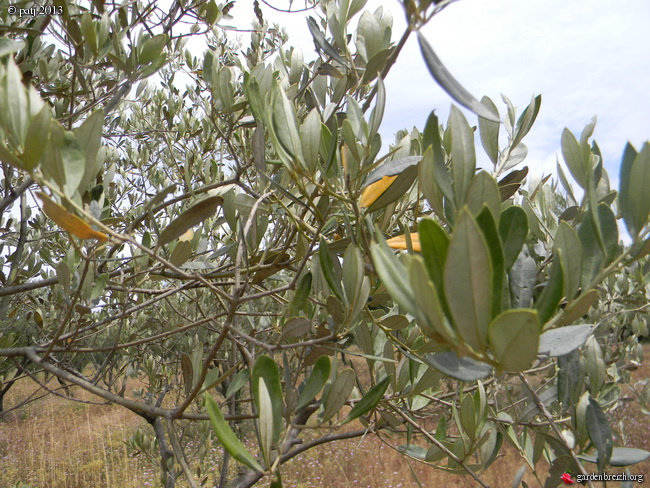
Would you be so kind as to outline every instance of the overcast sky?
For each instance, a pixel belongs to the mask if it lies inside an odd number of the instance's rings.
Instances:
[[[556,154],[561,158],[560,139],[563,128],[567,127],[578,135],[595,114],[599,117],[594,136],[601,148],[607,169],[616,189],[621,154],[628,139],[638,148],[650,135],[650,1],[646,0],[620,0],[615,2],[598,0],[460,0],[445,9],[423,29],[423,33],[451,73],[477,98],[487,95],[496,103],[502,116],[505,112],[500,93],[506,94],[520,111],[529,103],[533,94],[542,94],[542,105],[537,122],[524,141],[530,151],[525,163],[538,173],[554,171]],[[386,80],[388,103],[381,132],[386,149],[396,130],[415,126],[422,129],[431,110],[435,108],[440,118],[446,121],[451,100],[432,80],[422,60],[416,37],[412,36]],[[306,60],[313,59],[313,45],[304,20],[296,14],[279,14],[261,3],[264,16],[286,27],[291,42],[300,45]],[[405,26],[403,10],[399,1],[368,1],[366,9],[374,10],[379,4],[392,12],[394,20],[393,39],[398,40]],[[252,2],[238,0],[232,13],[238,26],[250,26],[245,20],[252,12]],[[288,2],[276,0],[273,5],[286,8]],[[476,125],[476,116],[466,113],[471,125]]]

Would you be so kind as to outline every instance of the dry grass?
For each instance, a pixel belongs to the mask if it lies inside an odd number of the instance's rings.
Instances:
[[[118,487],[131,488],[153,486],[152,481],[158,477],[156,467],[142,459],[131,457],[124,441],[141,422],[140,418],[121,407],[70,402],[62,398],[49,396],[8,414],[8,419],[0,423],[0,487],[5,488],[19,482],[38,488]],[[6,401],[8,405],[20,402],[31,393],[32,385],[26,383],[15,385]],[[90,399],[85,395],[77,395],[81,398]]]
[[[139,417],[120,407],[69,402],[61,398],[50,396],[11,412],[0,424],[0,488],[10,488],[20,481],[31,488],[139,488],[158,485],[158,466],[146,457],[130,453],[124,441],[144,422]],[[374,436],[321,446],[296,457],[282,469],[285,488],[384,488],[417,487],[407,460]],[[638,405],[632,402],[617,410],[613,417],[624,422],[627,445],[650,450],[650,424]],[[482,477],[492,487],[510,486],[515,473],[524,462],[513,450],[507,449]],[[413,468],[423,486],[476,487],[471,478],[452,475],[413,463]],[[24,383],[13,388],[5,401],[7,406],[17,404],[33,392],[32,384]],[[650,361],[646,360],[640,369],[634,373],[633,382],[650,377]],[[650,474],[650,460],[630,468],[633,474]],[[532,486],[540,486],[528,472],[524,479]],[[212,450],[210,454],[215,460],[215,471],[219,450]],[[85,393],[76,393],[79,398],[91,400]],[[399,439],[394,439],[392,444],[400,444]],[[646,353],[650,353],[650,345],[646,345]]]

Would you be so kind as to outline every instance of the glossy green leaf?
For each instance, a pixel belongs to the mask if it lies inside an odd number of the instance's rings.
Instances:
[[[429,353],[424,355],[424,359],[427,364],[446,375],[464,382],[472,382],[483,379],[491,373],[493,368],[488,364],[480,362],[468,357],[459,358],[455,352],[444,352],[440,353]]]
[[[346,250],[343,257],[342,278],[343,288],[348,304],[352,304],[355,302],[355,298],[358,294],[363,283],[364,271],[363,259],[358,248],[351,243]]]
[[[511,144],[511,148],[517,147],[523,138],[530,130],[535,121],[540,109],[542,97],[539,95],[533,98],[531,102],[522,113],[518,120],[514,134],[513,140]]]
[[[262,467],[246,449],[237,437],[225,420],[218,406],[210,394],[206,392],[205,395],[206,406],[214,432],[217,437],[228,453],[236,460],[253,470],[260,472],[264,471]]]
[[[431,219],[421,219],[418,225],[418,232],[420,236],[421,252],[425,262],[429,276],[433,282],[442,300],[444,301],[444,288],[443,284],[444,278],[444,266],[446,261],[449,244],[449,238],[447,234],[437,222]]]
[[[596,448],[598,452],[597,463],[599,471],[602,471],[609,463],[612,453],[613,446],[612,433],[606,415],[596,400],[590,396],[586,411],[586,425],[589,437]]]
[[[499,154],[499,143],[498,138],[499,136],[500,122],[498,122],[481,117],[478,119],[480,139],[483,147],[491,162],[496,166],[498,162]],[[485,96],[481,99],[481,104],[488,108],[493,113],[498,115],[498,109],[492,100],[489,97]]]
[[[449,72],[438,57],[428,42],[420,32],[418,32],[418,40],[422,54],[428,69],[434,79],[456,102],[482,117],[497,123],[500,122],[498,115],[492,112],[489,108],[482,104],[465,89]]]
[[[536,311],[520,309],[507,311],[496,317],[490,324],[489,335],[490,346],[495,357],[506,371],[522,371],[530,367],[537,355],[539,340],[539,324]]]
[[[619,183],[618,206],[619,211],[625,223],[629,233],[633,238],[638,234],[638,230],[634,227],[635,222],[632,216],[631,200],[632,196],[630,192],[631,186],[631,172],[638,154],[635,148],[628,142],[625,147],[620,166]]]
[[[367,413],[374,408],[375,408],[382,398],[390,382],[390,377],[386,377],[369,390],[366,393],[356,404],[351,410],[343,423],[344,424],[352,421]]]
[[[431,112],[426,124],[422,138],[423,148],[426,158],[428,149],[431,146],[432,166],[431,172],[435,182],[444,196],[448,200],[448,204],[453,206],[454,198],[454,193],[451,176],[447,167],[441,141],[440,134],[439,120],[435,114],[435,112]]]
[[[210,217],[216,212],[218,207],[222,205],[224,200],[221,196],[212,196],[199,201],[183,212],[177,217],[160,233],[158,241],[158,246],[165,245],[186,232],[186,231]]]
[[[303,309],[307,305],[307,301],[312,288],[312,282],[313,276],[311,272],[307,272],[300,280],[295,292],[294,297],[290,305],[291,315],[297,315],[299,311]]]
[[[28,95],[22,83],[22,71],[15,63],[13,58],[9,58],[5,68],[0,71],[0,75],[5,75],[0,78],[0,106],[2,110],[0,114],[0,123],[3,127],[3,132],[4,136],[11,147],[18,148],[23,145],[30,116],[30,110],[36,107],[30,107]]]
[[[371,249],[375,270],[386,288],[391,295],[406,311],[410,312],[416,310],[416,305],[405,268],[382,239],[382,242],[372,244]]]
[[[339,371],[335,380],[332,384],[327,394],[327,398],[325,402],[325,406],[321,421],[326,422],[339,412],[347,400],[354,387],[356,376],[353,370],[349,368]]]
[[[416,256],[412,261],[409,269],[410,281],[417,307],[415,312],[421,325],[430,337],[435,337],[436,334],[449,344],[456,344],[457,339],[445,316],[436,290],[428,275],[423,262],[421,258]]]
[[[600,224],[603,246],[602,250],[605,254],[605,265],[609,264],[617,257],[618,253],[619,240],[618,227],[615,216],[610,206],[604,203],[600,203],[597,207],[597,217]]]
[[[597,283],[591,283],[607,262],[607,257],[603,252],[603,247],[598,241],[597,232],[592,219],[586,217],[581,223],[578,229],[578,236],[582,250],[581,263],[580,286],[584,289],[592,288]],[[597,218],[599,219],[602,236],[602,241],[606,243],[605,248],[610,256],[615,256],[617,251],[618,241],[618,230],[615,218],[610,208],[604,204],[599,204]]]
[[[277,86],[273,92],[271,99],[271,125],[276,139],[281,149],[280,154],[286,153],[283,160],[289,169],[293,169],[293,165],[294,161],[299,162],[303,167],[307,167],[302,156],[302,152],[299,128],[295,108],[282,88]]]
[[[303,157],[309,171],[313,176],[319,166],[319,154],[321,138],[321,123],[319,113],[314,109],[306,117],[300,129],[300,137]]]
[[[629,162],[633,154],[632,149],[626,149],[621,168],[620,197],[620,210],[629,232],[632,238],[635,239],[647,223],[650,210],[650,199],[647,192],[650,187],[650,143],[646,142],[639,153],[635,155],[632,165]]]
[[[476,160],[474,144],[474,134],[463,114],[457,108],[452,106],[448,123],[452,136],[451,159],[451,171],[455,200],[456,208],[461,208],[467,199],[469,188],[476,171]]]
[[[463,430],[473,440],[476,436],[476,411],[472,395],[465,395],[461,403],[459,411],[460,422]]]
[[[365,144],[367,137],[367,122],[365,121],[363,112],[357,101],[348,95],[346,98],[346,104],[347,108],[346,113],[347,119],[353,130],[355,138]]]
[[[485,205],[482,210],[476,217],[476,221],[484,237],[489,250],[492,273],[492,286],[490,316],[492,320],[495,317],[501,312],[504,284],[505,271],[504,262],[504,256],[498,231],[492,211]]]
[[[251,387],[258,411],[261,409],[261,396],[259,390],[259,383],[260,379],[264,380],[268,393],[272,403],[273,435],[273,443],[277,443],[283,427],[283,415],[284,409],[282,387],[280,381],[279,369],[275,361],[268,356],[265,355],[260,357],[256,360],[252,370],[251,379]]]
[[[483,209],[485,205],[492,214],[494,221],[498,223],[500,219],[501,209],[501,200],[499,191],[496,180],[490,174],[485,171],[481,170],[473,178],[469,187],[466,204],[472,214],[476,217]]]
[[[573,299],[578,289],[580,282],[581,271],[582,251],[580,241],[577,234],[573,228],[564,221],[560,221],[555,235],[553,252],[557,259],[561,260],[563,273],[563,294],[569,300]]]
[[[97,161],[98,152],[101,146],[101,139],[103,131],[104,113],[104,109],[100,109],[93,112],[75,131],[75,135],[81,146],[85,155],[85,168],[83,176],[79,186],[83,193],[93,182],[101,168],[100,166],[103,161]]]
[[[587,184],[586,199],[588,203],[587,208],[592,225],[595,237],[598,244],[604,254],[605,245],[603,240],[601,224],[598,214],[598,206],[596,192],[596,187],[599,176],[595,174],[598,171],[602,171],[601,163],[595,164],[596,155],[590,154],[590,160],[594,160],[595,170],[593,171],[589,171],[587,177]]]
[[[563,296],[564,280],[562,263],[561,259],[555,258],[551,265],[548,279],[541,294],[535,303],[534,307],[538,313],[540,323],[545,324],[555,312]]]
[[[589,378],[590,392],[600,392],[604,384],[606,377],[606,367],[603,358],[603,351],[594,336],[593,336],[588,339],[585,355],[584,353],[586,369]]]
[[[78,140],[72,132],[68,131],[64,131],[63,141],[60,147],[62,164],[64,169],[65,181],[63,188],[64,192],[68,197],[72,197],[77,190],[82,180],[85,170],[86,162],[85,153]]]
[[[321,356],[316,362],[308,379],[299,397],[296,409],[301,409],[309,404],[321,390],[329,378],[331,366],[330,360],[328,356]]]
[[[570,302],[565,308],[565,312],[558,325],[571,324],[578,320],[582,317],[587,314],[592,305],[598,300],[598,292],[594,289],[592,289],[582,293],[574,300]]]
[[[335,273],[335,267],[325,239],[321,236],[318,254],[322,272],[332,293],[341,301],[343,301],[343,292],[341,286],[341,280]]]
[[[543,356],[552,357],[563,356],[571,352],[584,344],[593,331],[593,326],[588,324],[578,325],[566,326],[544,332],[540,337],[539,342],[538,355]]]
[[[456,327],[464,341],[476,351],[482,351],[485,347],[490,319],[492,272],[491,268],[489,251],[484,238],[477,224],[467,210],[463,210],[460,215],[450,242],[444,269],[444,283],[445,295]]]
[[[94,23],[91,15],[89,11],[83,13],[81,17],[81,22],[80,26],[85,40],[95,55],[98,51],[98,46],[96,32],[94,27]]]
[[[244,83],[244,89],[247,96],[252,114],[257,121],[263,123],[266,119],[266,113],[263,101],[263,98],[260,92],[260,87],[258,81],[253,76],[249,76]]]
[[[579,184],[582,189],[586,189],[587,187],[588,172],[590,169],[587,165],[589,160],[585,160],[583,153],[579,144],[574,135],[566,128],[565,128],[562,134],[561,143],[562,153],[566,164],[575,181]]]
[[[377,93],[375,106],[372,111],[370,117],[369,138],[372,138],[379,130],[383,119],[386,102],[386,92],[384,84],[381,78],[378,78],[376,86],[377,86]],[[364,80],[366,77],[364,74]]]
[[[215,24],[222,16],[222,12],[221,11],[214,0],[212,0],[207,3],[205,14],[205,19],[207,23],[211,26]]]
[[[23,165],[26,170],[31,171],[37,167],[46,148],[50,133],[51,121],[50,107],[45,104],[31,121],[25,140],[25,149],[22,158]]]
[[[428,147],[424,154],[421,162],[418,167],[418,186],[435,215],[445,219],[445,210],[443,202],[443,195],[436,180],[435,175],[436,171],[434,165],[432,148]],[[448,199],[446,203],[451,202]]]
[[[504,266],[506,270],[509,270],[517,259],[520,253],[525,240],[528,234],[528,220],[524,210],[520,207],[514,205],[507,208],[502,212],[499,224],[499,233],[503,248],[504,260]]]
[[[163,34],[158,34],[145,42],[141,49],[138,61],[144,65],[156,61],[160,56],[167,42],[167,35]]]
[[[228,386],[226,393],[226,398],[229,398],[236,393],[248,382],[250,375],[250,369],[243,369],[237,373],[233,379]]]
[[[212,368],[205,377],[203,381],[203,385],[201,387],[201,393],[214,387],[226,380],[234,373],[238,366],[234,366],[221,375],[219,368]]]

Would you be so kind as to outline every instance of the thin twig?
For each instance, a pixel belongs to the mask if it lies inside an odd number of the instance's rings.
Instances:
[[[544,416],[549,422],[551,428],[559,441],[563,443],[567,448],[571,457],[577,466],[581,473],[581,474],[586,476],[589,475],[575,453],[567,443],[559,428],[553,418],[553,417],[544,404],[539,396],[522,373],[518,373],[519,378],[528,390],[537,406]],[[594,488],[593,483],[586,478],[589,487]]]

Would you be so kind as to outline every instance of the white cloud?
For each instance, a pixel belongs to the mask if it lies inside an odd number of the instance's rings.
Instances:
[[[536,124],[525,140],[529,148],[527,163],[544,172],[554,171],[555,155],[559,150],[561,132],[565,126],[578,135],[594,114],[599,115],[595,136],[599,144],[612,180],[617,181],[620,157],[628,137],[637,147],[650,136],[650,98],[647,93],[647,80],[650,76],[650,32],[647,26],[650,15],[650,3],[639,1],[606,2],[599,0],[576,0],[569,2],[558,0],[532,1],[508,0],[462,0],[451,5],[425,27],[423,32],[450,71],[478,98],[487,93],[502,110],[499,93],[504,93],[522,110],[530,100],[532,93],[542,93],[542,107]],[[411,39],[399,61],[386,80],[389,97],[386,129],[391,131],[402,126],[422,125],[430,109],[438,107],[440,116],[447,116],[450,100],[430,78],[422,61],[415,39]]]

